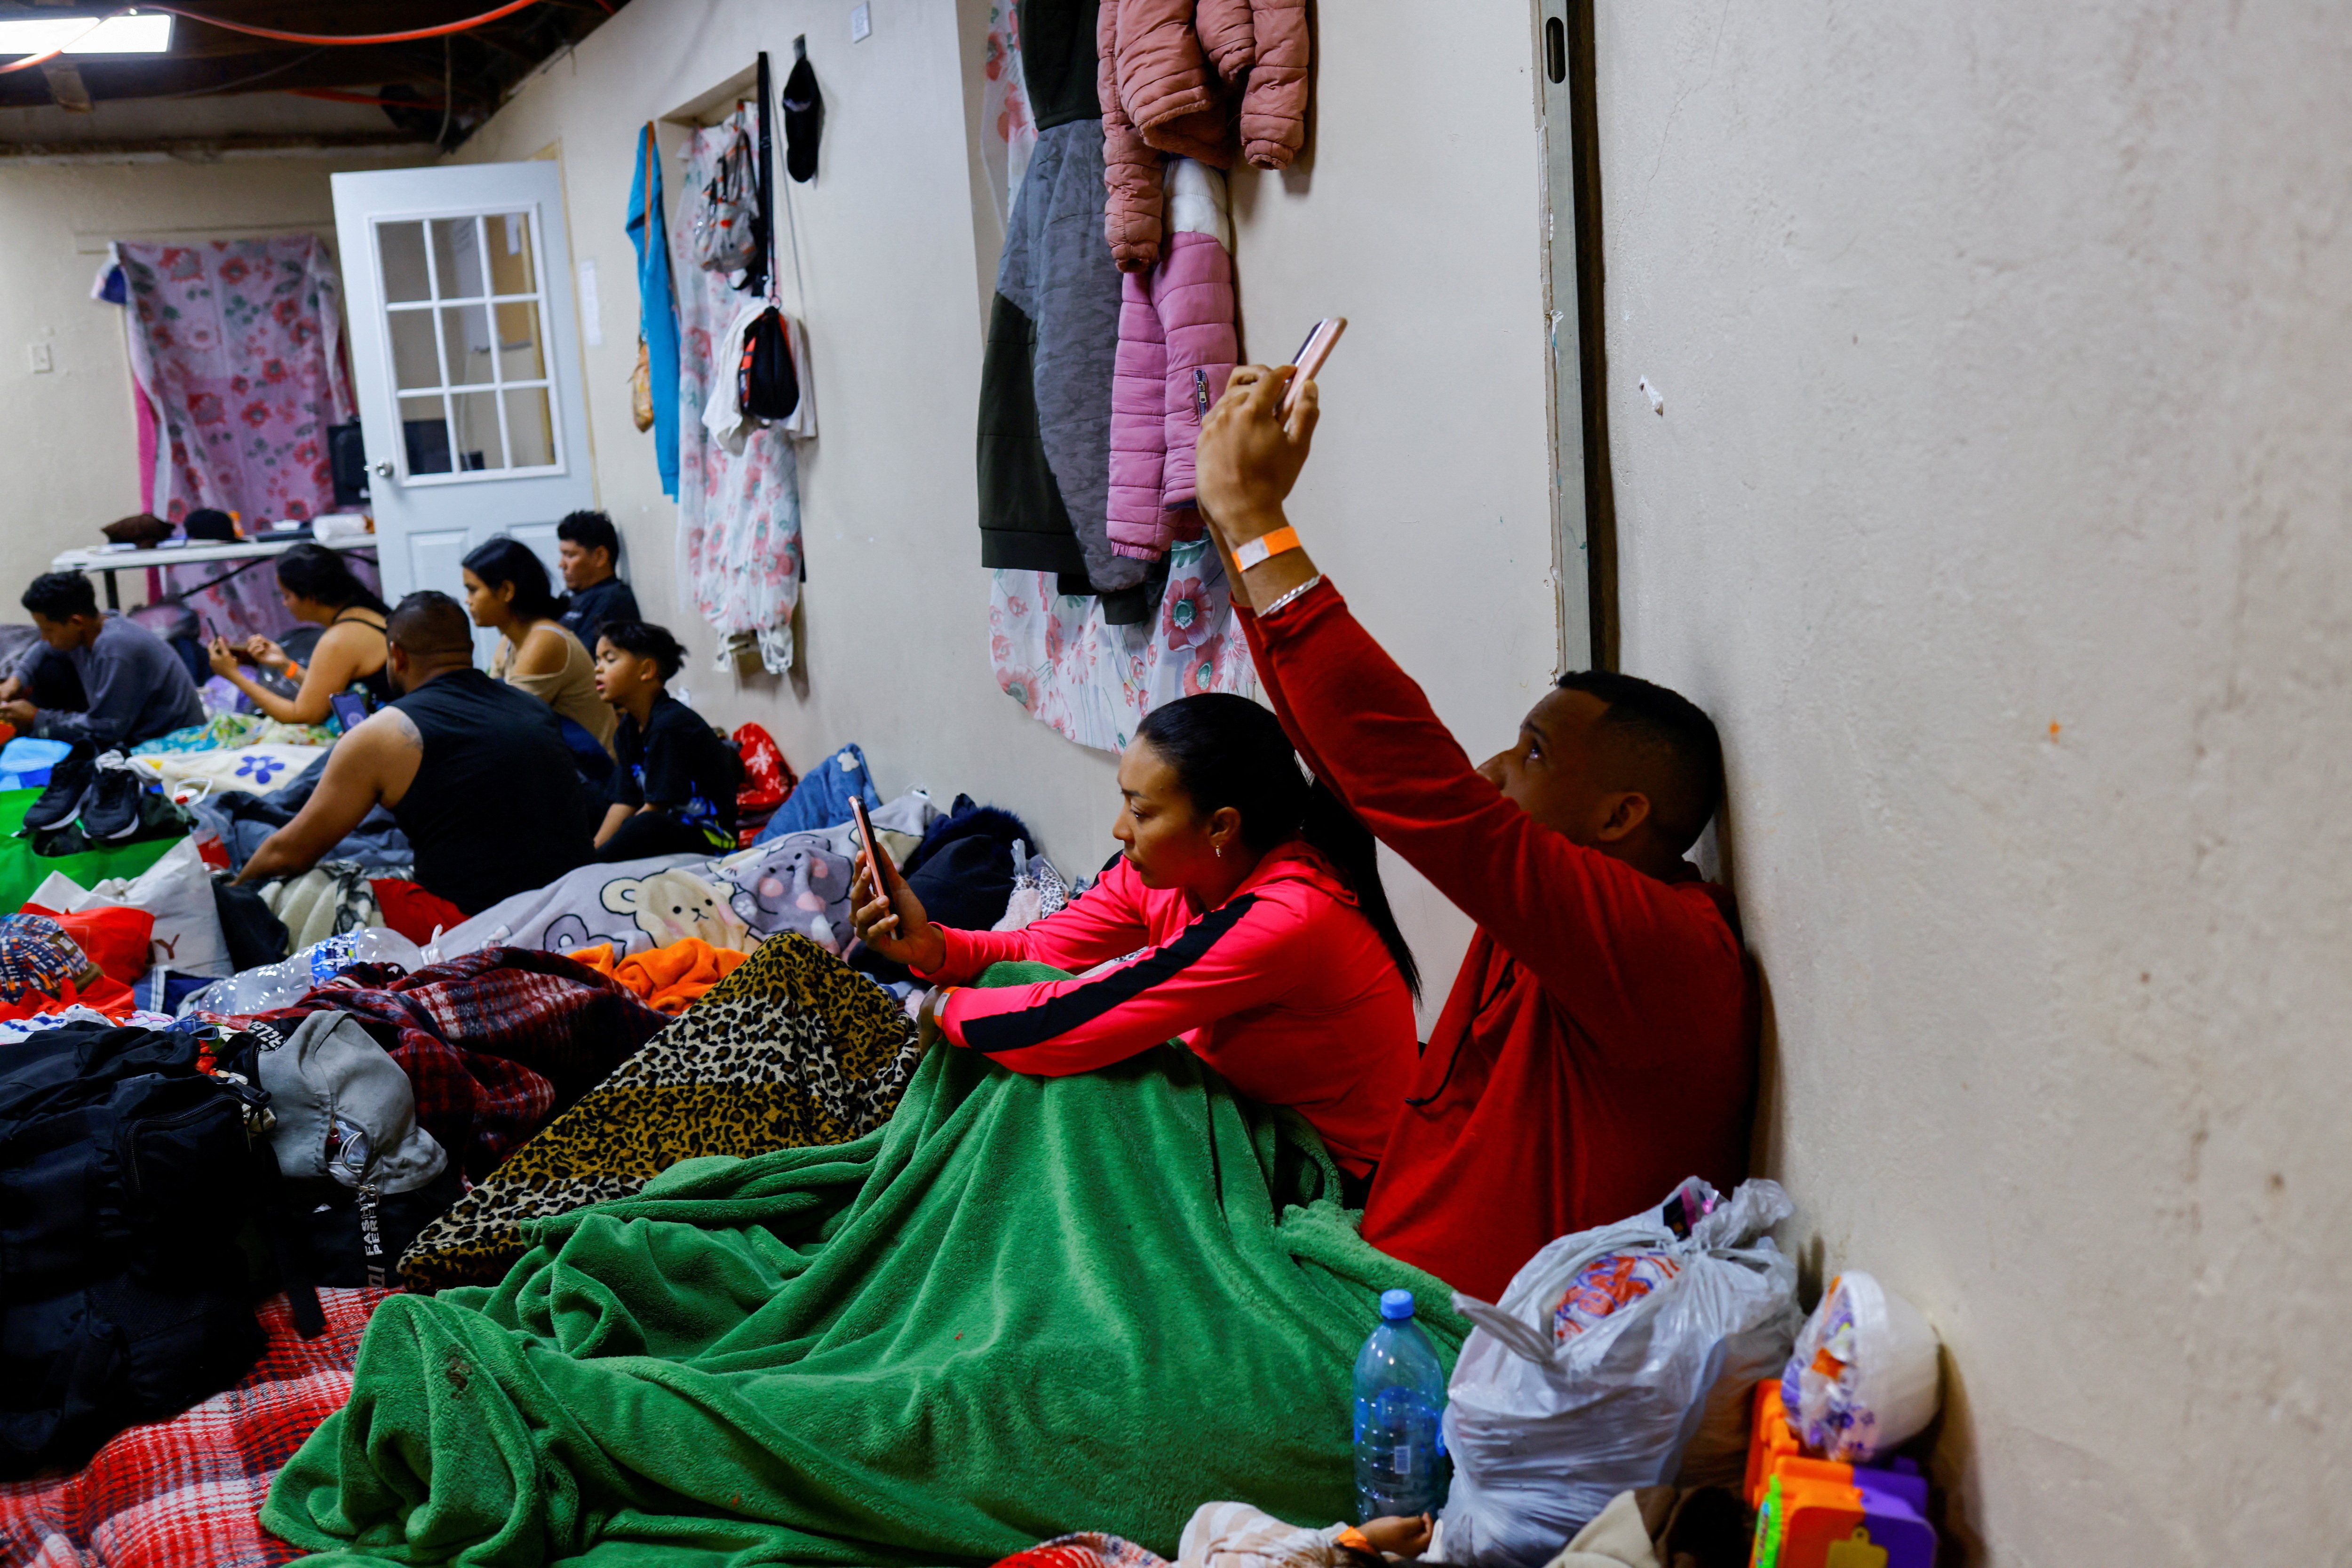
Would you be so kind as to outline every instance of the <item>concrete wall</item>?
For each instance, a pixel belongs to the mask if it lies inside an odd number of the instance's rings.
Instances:
[[[100,542],[99,527],[140,507],[131,392],[121,310],[91,301],[88,293],[109,239],[217,239],[308,230],[334,240],[329,178],[333,171],[415,161],[413,155],[346,154],[242,159],[204,164],[173,161],[0,163],[0,449],[7,453],[7,481],[0,486],[0,619],[22,619],[16,595],[60,550]],[[55,368],[43,374],[31,371],[27,346],[47,345]],[[122,578],[126,593],[140,592],[135,573]]]
[[[1763,1161],[1794,1191],[1819,1263],[1869,1268],[1925,1309],[1948,1342],[1951,1404],[1937,1448],[1953,1527],[1978,1562],[2016,1566],[2345,1562],[2352,1547],[2352,1361],[2343,1351],[2352,1190],[2343,1160],[2352,839],[2338,794],[2352,776],[2352,13],[2332,0],[1922,7],[1630,5],[1601,3],[1597,30],[1625,663],[1700,700],[1725,726],[1733,805],[1727,837],[1748,929],[1770,983],[1777,1041]]]
[[[697,649],[687,689],[709,718],[765,723],[802,766],[847,740],[863,743],[887,793],[917,784],[998,802],[1023,812],[1063,866],[1089,871],[1112,850],[1113,763],[1032,721],[995,689],[986,659],[988,579],[978,564],[973,445],[984,304],[974,279],[992,275],[999,229],[975,179],[967,131],[987,4],[876,4],[872,37],[850,44],[845,6],[796,0],[638,0],[525,88],[460,153],[467,161],[523,158],[561,148],[575,256],[597,261],[604,346],[584,351],[600,500],[624,531],[641,603]],[[1409,52],[1392,47],[1409,7],[1365,0],[1324,16],[1317,132],[1307,163],[1280,177],[1244,172],[1234,184],[1246,350],[1279,360],[1318,315],[1349,314],[1351,332],[1327,378],[1328,419],[1315,483],[1297,511],[1319,555],[1475,750],[1499,749],[1555,666],[1539,251],[1538,159],[1525,19],[1452,30]],[[676,512],[656,484],[651,440],[630,425],[625,390],[635,347],[632,250],[622,226],[638,127],[725,85],[767,47],[780,79],[804,32],[827,100],[824,163],[814,183],[791,188],[802,266],[781,270],[787,302],[801,295],[813,342],[822,436],[803,452],[802,493],[807,567],[800,673],[785,680],[711,673],[709,637],[681,603],[674,578]],[[1439,1001],[1466,939],[1467,924],[1413,874],[1391,863],[1391,889]],[[1393,109],[1418,93],[1447,106],[1443,125]]]

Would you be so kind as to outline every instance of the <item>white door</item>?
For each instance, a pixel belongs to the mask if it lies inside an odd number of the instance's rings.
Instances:
[[[470,549],[502,532],[531,545],[555,573],[555,526],[568,511],[594,505],[559,164],[532,162],[333,174],[332,189],[350,314],[352,369],[369,467],[371,498],[387,597],[432,587],[463,598],[459,562]]]

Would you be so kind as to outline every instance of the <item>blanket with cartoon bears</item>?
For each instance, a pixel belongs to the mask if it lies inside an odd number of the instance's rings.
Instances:
[[[768,937],[788,931],[805,935],[838,956],[850,943],[849,889],[858,850],[856,827],[847,824],[791,833],[714,860],[674,855],[581,868],[546,887],[504,900],[442,936],[436,950],[446,959],[496,944],[564,952],[608,942],[617,956],[639,952],[693,937],[718,948],[749,951]],[[903,861],[941,812],[926,794],[913,790],[870,813],[887,852]]]

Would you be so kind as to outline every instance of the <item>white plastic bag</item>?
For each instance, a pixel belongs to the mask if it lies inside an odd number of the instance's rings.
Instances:
[[[1737,1483],[1742,1469],[1752,1386],[1781,1370],[1801,1320],[1794,1266],[1763,1233],[1793,1211],[1780,1185],[1762,1179],[1743,1184],[1727,1203],[1705,1183],[1691,1177],[1657,1210],[1551,1242],[1517,1273],[1500,1303],[1490,1305],[1456,1293],[1454,1305],[1478,1325],[1458,1357],[1444,1425],[1455,1469],[1440,1534],[1445,1562],[1491,1568],[1539,1568],[1621,1491],[1652,1485]]]
[[[361,963],[390,963],[410,972],[425,965],[425,956],[413,942],[397,932],[383,928],[365,928],[323,939],[276,963],[249,969],[202,987],[183,998],[175,1012],[183,1019],[200,1012],[226,1016],[246,1016],[289,1005],[347,968]]]
[[[51,871],[28,901],[65,912],[79,912],[101,907],[124,906],[140,909],[154,916],[149,963],[184,973],[227,976],[234,969],[219,920],[210,873],[191,837],[183,838],[137,878],[104,879],[88,890],[62,872]]]
[[[1792,1430],[1808,1451],[1840,1463],[1866,1464],[1914,1436],[1932,1420],[1938,1404],[1939,1349],[1935,1332],[1911,1304],[1885,1290],[1870,1273],[1850,1270],[1835,1278],[1800,1334],[1781,1380],[1782,1396]]]

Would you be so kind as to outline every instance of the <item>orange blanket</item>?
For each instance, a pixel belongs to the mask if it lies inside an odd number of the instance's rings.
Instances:
[[[574,951],[567,956],[626,987],[655,1010],[671,1016],[683,1015],[695,1000],[748,958],[747,952],[716,947],[698,938],[686,938],[673,943],[615,960],[612,944],[605,943]]]

